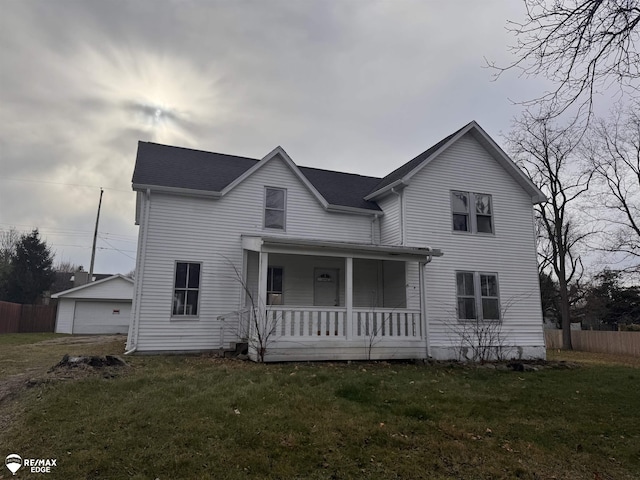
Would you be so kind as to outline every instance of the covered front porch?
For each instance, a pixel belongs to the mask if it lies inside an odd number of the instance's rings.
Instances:
[[[259,361],[275,361],[425,358],[427,330],[424,291],[424,266],[441,252],[426,248],[367,245],[280,237],[242,236],[244,262],[243,275],[244,304],[236,316],[241,336],[248,338],[250,358]]]

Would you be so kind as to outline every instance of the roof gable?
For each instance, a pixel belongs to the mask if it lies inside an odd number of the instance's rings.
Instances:
[[[473,121],[440,141],[410,161],[400,167],[382,179],[372,192],[365,197],[366,200],[373,200],[386,194],[394,187],[407,185],[412,177],[435,159],[450,146],[467,133],[471,134],[482,146],[516,181],[530,196],[534,204],[547,200],[545,196],[510,158],[476,122]]]
[[[278,146],[257,163],[247,170],[222,190],[221,195],[223,196],[252,175],[261,169],[270,162],[276,159],[280,159],[301,182],[324,208],[327,208],[328,204],[326,200],[307,178],[305,177],[297,166],[282,147]]]

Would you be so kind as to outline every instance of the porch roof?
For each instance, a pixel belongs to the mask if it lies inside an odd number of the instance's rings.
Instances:
[[[265,236],[242,235],[242,247],[246,250],[262,252],[307,255],[367,258],[371,258],[404,261],[428,261],[433,257],[439,257],[443,255],[443,251],[426,246],[422,247],[411,246],[379,245],[301,238]]]

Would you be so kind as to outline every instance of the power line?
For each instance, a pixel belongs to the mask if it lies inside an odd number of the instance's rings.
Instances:
[[[0,226],[15,227],[22,227],[31,229],[34,228],[38,228],[39,232],[48,235],[57,236],[61,235],[68,236],[82,236],[89,235],[93,232],[83,230],[65,229],[61,229],[46,227],[37,227],[33,225],[9,223],[0,223]],[[137,235],[122,234],[111,232],[99,232],[100,235],[104,235],[116,237],[122,237],[120,238],[113,238],[114,241],[128,241],[124,239],[131,239],[137,241]],[[134,241],[129,243],[135,243]]]
[[[103,241],[112,247],[112,249],[133,260],[136,260],[136,258],[130,256],[125,253],[122,250],[118,249],[108,242],[106,239],[102,238],[102,242]]]
[[[7,178],[0,178],[0,180],[11,181],[47,184],[54,185],[69,186],[85,188],[104,188],[102,189],[128,193],[134,193],[133,190],[123,190],[118,188],[112,187],[103,187],[94,185],[82,184],[76,184],[59,182],[55,182],[40,180],[27,179]]]

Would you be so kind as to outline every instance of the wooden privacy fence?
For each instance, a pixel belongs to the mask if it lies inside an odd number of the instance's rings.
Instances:
[[[7,333],[54,332],[56,317],[56,304],[46,305],[24,305],[13,303],[0,301],[0,334]]]
[[[573,349],[579,351],[628,355],[640,357],[640,332],[620,331],[598,331],[576,330],[571,332]],[[562,330],[545,330],[545,335],[546,347],[552,349],[558,349],[562,348]]]

